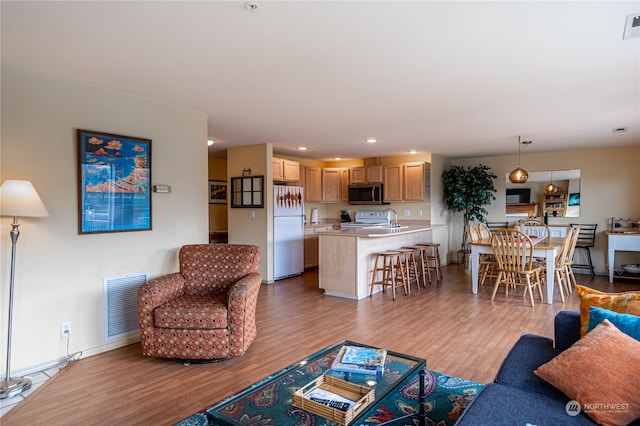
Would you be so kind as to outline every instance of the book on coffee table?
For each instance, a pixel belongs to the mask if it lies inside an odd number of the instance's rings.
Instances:
[[[333,370],[352,373],[374,375],[383,375],[385,362],[387,353],[385,349],[368,347],[350,346],[345,345],[340,350],[331,367]]]

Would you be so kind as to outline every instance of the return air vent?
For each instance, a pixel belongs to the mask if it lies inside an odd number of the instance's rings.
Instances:
[[[107,341],[125,336],[139,331],[139,325],[137,313],[137,292],[138,288],[147,281],[149,273],[139,273],[107,278],[104,279],[104,317],[105,319],[104,330],[105,341]]]

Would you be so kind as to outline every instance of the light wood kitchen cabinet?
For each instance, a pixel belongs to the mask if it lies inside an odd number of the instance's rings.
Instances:
[[[315,235],[314,227],[304,227],[304,268],[308,268],[318,266],[318,239]]]
[[[403,165],[388,165],[384,167],[384,201],[387,202],[403,201]]]
[[[365,183],[383,183],[383,165],[376,165],[374,166],[358,167],[354,167],[350,169],[350,184]]]
[[[321,174],[322,184],[321,192],[322,190],[322,202],[341,202],[341,169],[322,169]]]
[[[273,181],[279,181],[296,182],[300,180],[300,166],[298,162],[290,160],[275,157],[272,159],[273,167]]]
[[[317,226],[304,227],[304,268],[318,267],[319,263],[319,238],[318,233],[333,230],[333,225],[321,225]]]
[[[321,202],[323,193],[322,192],[322,169],[314,167],[305,167],[305,201],[310,202]]]
[[[366,181],[365,167],[354,167],[350,169],[350,173],[349,182],[352,184],[365,183]]]
[[[346,203],[347,201],[348,203],[348,186],[350,182],[350,173],[349,169],[341,169],[340,173],[341,189],[341,201]]]
[[[404,182],[403,191],[403,201],[425,201],[426,193],[425,163],[421,162],[419,163],[407,163],[403,165],[403,178]]]

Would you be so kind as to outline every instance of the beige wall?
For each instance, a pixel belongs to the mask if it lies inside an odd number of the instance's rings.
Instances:
[[[229,203],[228,214],[229,243],[248,244],[253,244],[261,247],[260,266],[259,270],[262,275],[262,280],[268,282],[273,280],[273,263],[271,254],[273,247],[273,203],[271,202],[273,194],[272,173],[272,144],[259,144],[227,149],[227,180],[231,185],[231,177],[240,177],[244,168],[250,168],[253,176],[265,176],[264,187],[265,191],[264,202],[264,208],[231,208]],[[251,217],[252,213],[255,217]]]
[[[640,218],[640,199],[637,195],[640,178],[640,168],[637,163],[640,158],[640,144],[635,146],[569,151],[522,155],[521,164],[527,171],[540,171],[574,169],[581,169],[580,189],[581,195],[580,218],[549,218],[549,225],[567,225],[571,223],[594,223],[598,224],[595,248],[591,250],[596,273],[607,274],[606,262],[607,240],[603,232],[609,228],[611,217]],[[488,165],[497,177],[496,182],[496,198],[491,205],[487,206],[489,221],[518,221],[513,217],[507,217],[505,212],[506,198],[506,175],[517,166],[517,156],[495,156],[450,160],[454,164],[465,166],[483,164]],[[460,248],[462,233],[462,214],[455,214],[450,222],[451,240],[449,259],[455,259],[455,251]],[[616,265],[633,258],[635,264],[640,260],[637,253],[616,255]]]
[[[66,355],[66,341],[60,337],[60,322],[71,321],[72,327],[69,347],[71,352],[83,351],[85,356],[111,349],[137,340],[137,336],[105,343],[103,336],[103,280],[107,277],[146,272],[152,277],[177,270],[177,250],[182,244],[207,242],[208,225],[207,176],[207,119],[203,113],[110,90],[2,66],[1,155],[1,179],[27,179],[33,182],[51,215],[45,219],[21,219],[20,234],[17,248],[12,361],[13,371],[44,364]],[[77,192],[76,133],[78,128],[152,139],[152,182],[172,185],[170,194],[152,194],[152,231],[77,235]],[[10,218],[2,218],[0,225],[1,304],[2,320],[0,341],[6,342],[10,249]],[[4,366],[5,351],[3,342],[2,361]]]

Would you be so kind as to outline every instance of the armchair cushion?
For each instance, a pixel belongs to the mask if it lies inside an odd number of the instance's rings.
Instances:
[[[218,329],[227,327],[227,307],[226,300],[222,300],[214,296],[184,295],[169,301],[155,309],[154,314],[154,323],[156,327],[165,328],[179,328],[196,330],[201,329]]]

